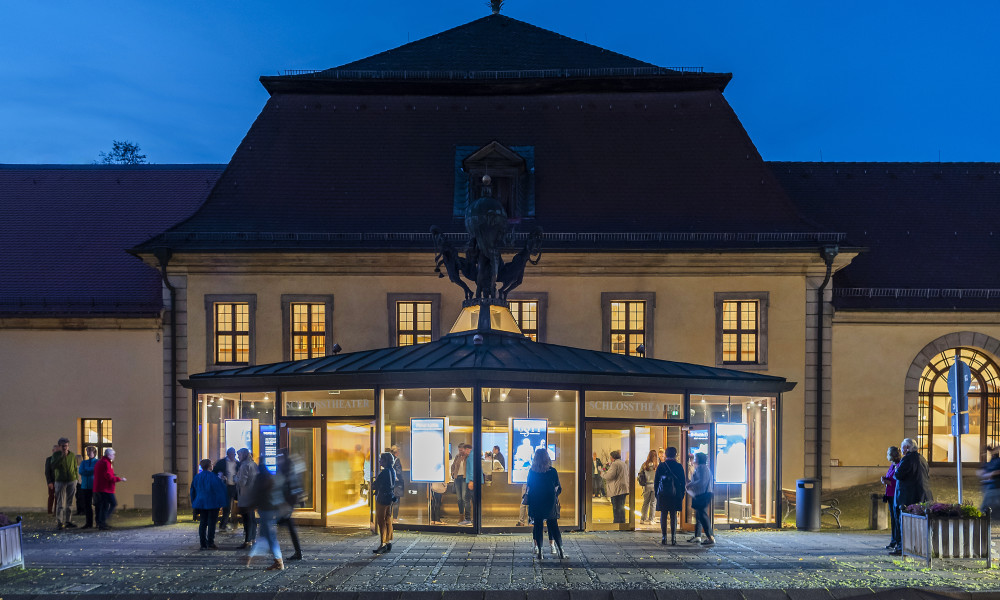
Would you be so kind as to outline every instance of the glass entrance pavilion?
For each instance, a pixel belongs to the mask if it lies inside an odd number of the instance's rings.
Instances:
[[[370,527],[372,520],[370,485],[378,454],[386,449],[396,452],[404,472],[405,490],[399,505],[397,528],[483,532],[528,530],[527,518],[519,512],[528,458],[537,448],[547,448],[561,479],[561,526],[576,529],[643,529],[643,491],[634,477],[650,455],[675,446],[690,477],[694,453],[705,452],[715,477],[715,522],[721,526],[777,525],[780,521],[781,395],[796,385],[780,377],[540,343],[523,336],[505,304],[467,305],[449,334],[429,343],[201,373],[181,382],[192,391],[195,445],[191,461],[221,458],[228,447],[247,447],[261,461],[272,465],[277,448],[285,448],[305,468],[306,494],[294,516],[306,525]],[[601,473],[615,453],[631,472],[625,522],[614,518]],[[465,484],[465,471],[453,473],[456,458],[464,451],[471,462],[472,490]],[[683,522],[693,524],[693,513],[687,508]]]

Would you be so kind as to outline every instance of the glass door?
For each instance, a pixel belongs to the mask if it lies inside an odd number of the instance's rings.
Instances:
[[[355,423],[330,422],[326,424],[325,477],[326,505],[325,510],[326,526],[357,527],[371,527],[371,474],[373,422]]]
[[[636,519],[634,512],[635,500],[634,469],[633,458],[635,450],[634,428],[629,424],[588,423],[586,429],[586,453],[590,457],[586,504],[586,530],[634,530]]]
[[[686,475],[689,480],[693,474],[696,466],[694,457],[701,452],[707,455],[709,467],[714,476],[715,470],[715,458],[713,434],[713,424],[706,423],[687,426],[683,438],[684,442],[683,457],[678,457],[683,463]],[[695,519],[694,512],[690,505],[691,497],[686,494],[682,519],[684,530],[694,530]],[[713,522],[715,522],[715,511],[713,506],[711,513]]]
[[[283,435],[282,446],[286,448],[295,468],[301,469],[303,492],[298,506],[294,507],[293,515],[297,522],[305,524],[322,526],[324,522],[323,513],[323,495],[321,462],[320,458],[323,454],[321,430],[320,425],[296,424],[292,426],[282,423],[280,429]]]

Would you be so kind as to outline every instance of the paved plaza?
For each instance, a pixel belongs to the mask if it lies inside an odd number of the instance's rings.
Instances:
[[[658,532],[564,533],[565,560],[533,558],[528,534],[482,535],[398,532],[391,554],[374,557],[375,537],[368,532],[301,528],[304,560],[288,562],[285,571],[264,571],[271,559],[259,556],[251,569],[245,566],[246,551],[238,549],[243,533],[225,532],[218,535],[219,550],[199,551],[196,523],[184,522],[163,527],[125,526],[109,531],[56,532],[47,527],[27,527],[24,543],[28,569],[0,571],[0,600],[54,594],[91,598],[112,596],[237,598],[259,593],[269,597],[390,599],[402,596],[422,598],[561,598],[629,598],[826,598],[864,595],[889,598],[1000,597],[1000,569],[987,569],[984,562],[937,561],[929,568],[921,561],[888,556],[884,548],[888,536],[883,532],[718,531],[716,546],[708,548],[685,543],[661,547]],[[291,547],[287,535],[281,533],[283,550]]]

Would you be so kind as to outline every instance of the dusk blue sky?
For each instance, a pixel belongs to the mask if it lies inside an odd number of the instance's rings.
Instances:
[[[660,66],[700,66],[710,71],[734,73],[725,94],[765,160],[892,161],[1000,161],[1000,79],[997,75],[1000,2],[880,2],[728,1],[706,2],[559,0],[507,0],[505,15]],[[54,0],[39,2],[4,2],[0,42],[0,163],[91,163],[117,139],[137,142],[152,163],[226,163],[268,98],[257,77],[291,69],[320,69],[336,66],[434,34],[489,14],[487,0],[370,1],[154,0],[87,2]]]

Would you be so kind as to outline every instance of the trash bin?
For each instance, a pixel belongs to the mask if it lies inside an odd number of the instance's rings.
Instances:
[[[821,526],[821,505],[820,501],[821,487],[818,479],[798,479],[796,483],[796,526],[797,530],[814,531],[819,531]]]
[[[876,494],[872,493],[870,500],[870,516],[869,529],[876,530],[884,530],[889,528],[888,514],[887,511],[888,504],[883,501],[883,494]]]
[[[154,525],[164,525],[177,523],[177,494],[176,475],[169,473],[159,473],[152,476],[153,480],[152,489],[152,520]]]

